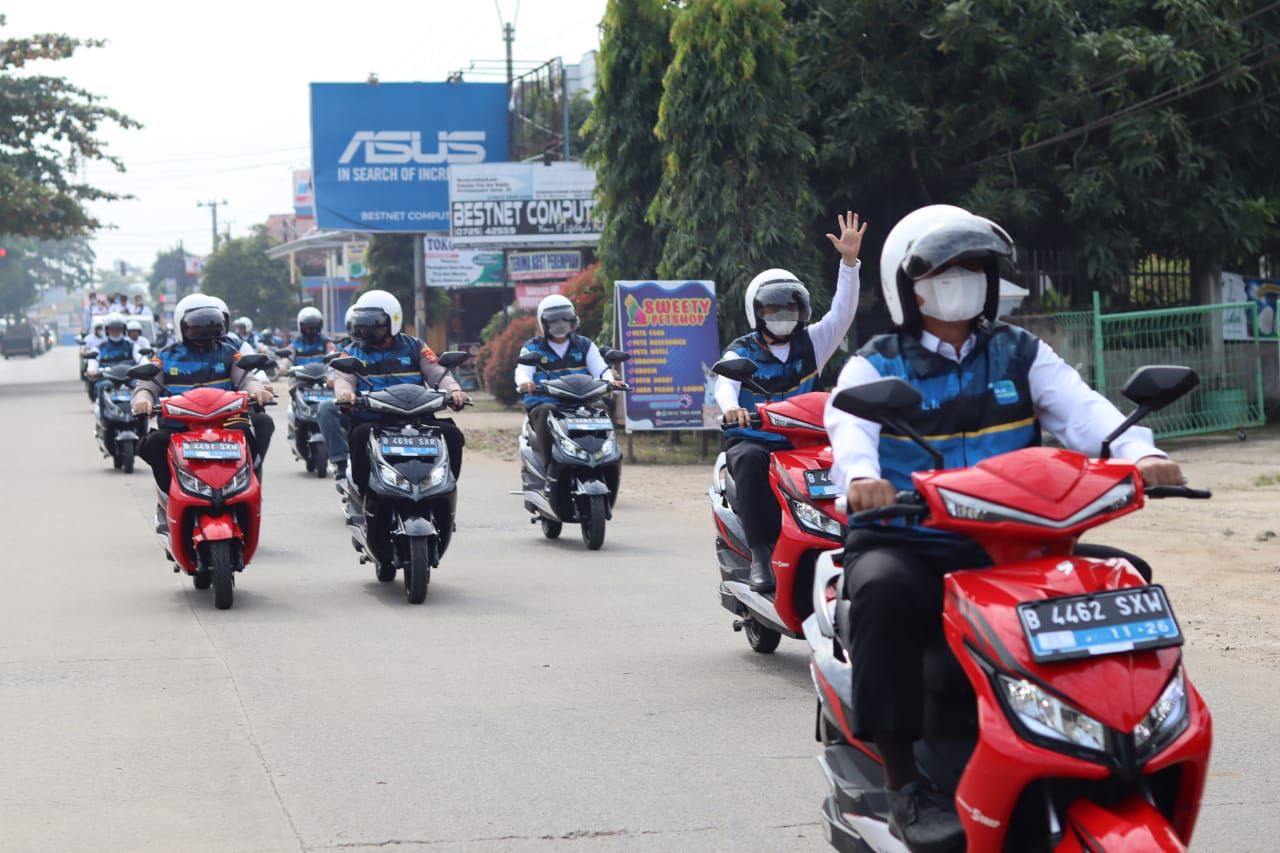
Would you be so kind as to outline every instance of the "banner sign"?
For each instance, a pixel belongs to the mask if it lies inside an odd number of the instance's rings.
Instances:
[[[522,281],[556,279],[566,279],[578,273],[582,266],[582,252],[574,250],[563,251],[519,252],[508,253],[507,277],[509,281]]]
[[[451,234],[456,245],[517,246],[547,244],[576,245],[597,243],[600,237],[600,225],[594,219],[595,172],[576,162],[547,163],[487,163],[476,165],[452,165],[449,170],[449,191]]]
[[[506,85],[497,83],[407,83],[349,84],[311,83],[312,177],[317,225],[323,229],[414,232],[444,231],[449,223],[449,166],[506,159],[508,151]]]
[[[616,281],[617,326],[622,348],[632,356],[623,366],[625,380],[633,389],[626,394],[626,430],[718,429],[720,414],[713,395],[715,376],[710,369],[720,356],[715,290],[712,281]]]
[[[447,236],[424,236],[425,256],[425,274],[427,286],[451,288],[504,286],[502,251],[462,250],[455,248]]]
[[[312,186],[312,177],[310,169],[293,171],[293,205],[296,218],[307,218],[314,217],[314,194]]]
[[[1248,278],[1244,282],[1248,300],[1257,303],[1256,324],[1255,333],[1257,337],[1274,339],[1280,337],[1277,333],[1277,312],[1280,308],[1280,279]]]
[[[364,278],[368,271],[366,259],[369,244],[367,240],[345,242],[342,247],[343,266],[348,277],[354,279]]]
[[[518,308],[526,310],[534,310],[542,299],[548,296],[562,294],[565,282],[555,282],[542,284],[519,283],[515,285],[516,303]]]

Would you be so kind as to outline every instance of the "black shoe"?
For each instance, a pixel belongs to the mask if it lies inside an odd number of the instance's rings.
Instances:
[[[895,791],[886,791],[891,812],[890,827],[891,833],[900,840],[914,853],[945,853],[962,850],[965,844],[965,836],[963,827],[949,797],[935,790],[924,780],[916,780]]]
[[[775,581],[771,566],[772,545],[758,545],[751,547],[752,559],[748,580],[750,589],[756,592],[765,593],[773,592],[775,588]]]

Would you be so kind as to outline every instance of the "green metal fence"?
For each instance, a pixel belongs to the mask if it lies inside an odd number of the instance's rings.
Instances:
[[[1257,339],[1226,340],[1228,329],[1237,332],[1254,329],[1254,302],[1103,314],[1095,293],[1095,310],[1008,318],[1038,335],[1079,371],[1084,380],[1127,412],[1133,406],[1122,397],[1121,389],[1134,370],[1146,364],[1178,364],[1193,367],[1200,377],[1200,386],[1185,398],[1148,417],[1145,422],[1161,438],[1246,429],[1265,423],[1260,345]]]

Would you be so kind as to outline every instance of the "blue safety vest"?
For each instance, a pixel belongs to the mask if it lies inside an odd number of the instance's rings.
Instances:
[[[132,361],[134,356],[133,351],[133,342],[126,337],[118,341],[114,341],[109,338],[105,339],[97,348],[98,352],[98,362],[100,366],[107,366]]]
[[[327,337],[321,335],[309,341],[305,336],[299,336],[294,338],[290,344],[295,353],[293,360],[294,365],[300,365],[322,361],[330,341]]]
[[[999,454],[1041,444],[1041,432],[1031,393],[1029,375],[1041,341],[1022,328],[1002,323],[981,325],[973,348],[959,363],[926,349],[917,338],[893,332],[872,338],[859,352],[882,376],[902,378],[923,394],[922,405],[905,416],[905,423],[927,438],[944,456],[944,469],[968,467]],[[931,456],[905,436],[881,426],[879,448],[881,475],[899,489],[912,489],[911,473],[932,468]]]
[[[758,366],[753,380],[771,393],[773,400],[784,399],[821,389],[815,351],[807,330],[802,329],[791,336],[789,353],[786,362],[778,360],[757,333],[746,334],[730,343],[727,350],[752,361]],[[734,428],[723,431],[725,438],[746,438],[786,445],[787,440],[781,435],[751,428]],[[738,405],[753,414],[757,413],[756,405],[767,399],[744,386],[740,388]]]
[[[538,384],[570,375],[590,375],[586,360],[593,343],[586,336],[572,335],[563,357],[557,354],[544,336],[531,338],[523,347],[520,354],[536,353],[542,357],[542,361],[535,369],[533,381]],[[541,404],[554,404],[558,402],[557,398],[535,394],[525,394],[523,402],[526,410]]]
[[[362,371],[363,380],[357,383],[362,390],[381,390],[400,384],[424,384],[420,363],[423,354],[431,351],[418,338],[404,334],[397,334],[386,349],[373,349],[365,347],[361,342],[353,341],[345,349],[345,353],[362,360],[366,366]]]
[[[181,342],[174,343],[160,351],[152,360],[161,367],[161,376],[157,378],[170,394],[180,394],[197,387],[206,387],[232,391],[231,369],[238,357],[238,349],[227,341],[218,340],[206,351],[196,350]]]

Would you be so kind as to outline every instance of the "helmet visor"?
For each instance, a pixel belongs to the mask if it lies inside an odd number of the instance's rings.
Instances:
[[[542,315],[542,321],[545,333],[557,337],[562,337],[571,333],[579,325],[575,310],[570,306],[560,306],[547,309]]]
[[[225,322],[221,311],[213,306],[194,308],[184,314],[181,321],[181,331],[184,341],[191,343],[206,343],[214,341],[225,335]]]
[[[757,318],[761,320],[797,321],[806,324],[810,316],[810,304],[807,291],[800,283],[792,280],[763,283],[756,292],[753,305]]]
[[[382,340],[390,335],[391,320],[388,314],[380,308],[356,308],[353,314],[350,326],[350,333],[353,339],[363,341],[378,341]]]
[[[319,320],[307,320],[302,323],[300,327],[302,335],[313,336],[319,335],[322,329],[322,322]]]
[[[994,263],[1003,258],[1013,259],[1014,246],[1007,233],[994,224],[978,217],[941,222],[926,231],[909,245],[900,269],[912,280],[917,280],[934,274],[950,266],[961,265]]]

